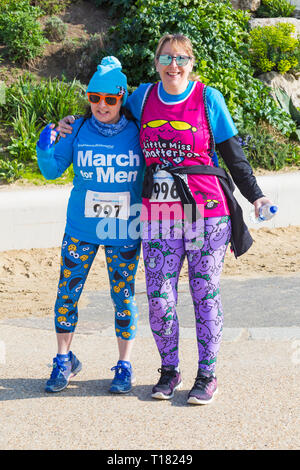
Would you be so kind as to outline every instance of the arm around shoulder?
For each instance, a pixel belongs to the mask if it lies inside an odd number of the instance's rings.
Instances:
[[[145,96],[147,90],[151,83],[142,83],[128,98],[125,107],[129,109],[135,118],[139,121],[141,120],[141,113]]]

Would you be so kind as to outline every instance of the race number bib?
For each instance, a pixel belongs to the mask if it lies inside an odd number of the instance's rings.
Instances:
[[[104,193],[96,192],[88,190],[86,193],[85,204],[85,217],[96,217],[103,218],[107,217],[128,220],[129,216],[130,200],[130,192],[114,193]]]
[[[153,182],[154,182],[152,195],[149,202],[172,202],[176,201],[180,199],[177,192],[175,183],[173,178],[171,174],[164,170],[159,170],[158,172],[154,173],[153,178]]]

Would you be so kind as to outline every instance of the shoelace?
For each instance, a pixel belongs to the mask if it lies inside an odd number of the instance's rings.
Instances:
[[[124,368],[118,365],[111,368],[111,371],[117,371],[117,373],[120,379],[124,379],[126,377],[130,377],[131,375],[131,373],[129,369],[128,368]]]
[[[195,378],[195,382],[194,387],[196,387],[200,389],[205,390],[207,386],[213,377],[214,376],[206,376],[200,375]]]
[[[56,367],[53,367],[52,373],[51,374],[50,379],[53,379],[57,377],[61,371],[65,371],[67,368],[64,364],[64,363],[60,361],[56,358],[55,358],[53,362],[56,363]]]
[[[161,373],[161,377],[158,383],[158,384],[163,385],[164,385],[168,384],[169,380],[173,378],[176,374],[176,373],[175,369],[168,370],[168,369],[159,368],[158,371],[159,372]]]

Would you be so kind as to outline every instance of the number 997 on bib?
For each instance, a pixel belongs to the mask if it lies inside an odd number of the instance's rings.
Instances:
[[[130,192],[116,193],[103,193],[91,191],[88,190],[86,193],[85,204],[85,217],[102,218],[116,218],[126,220],[128,220],[129,215],[130,201]]]

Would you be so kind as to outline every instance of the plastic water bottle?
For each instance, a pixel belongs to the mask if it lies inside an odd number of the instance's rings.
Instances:
[[[250,217],[253,222],[258,223],[262,222],[267,221],[274,217],[278,210],[278,206],[277,206],[273,204],[265,204],[260,207],[259,212],[259,216],[255,218],[255,213],[254,209],[251,213]]]

